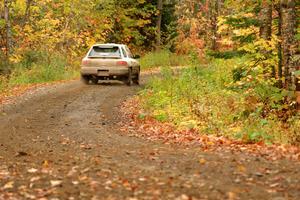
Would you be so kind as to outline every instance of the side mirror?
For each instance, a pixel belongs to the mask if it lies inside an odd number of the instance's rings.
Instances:
[[[142,57],[139,55],[134,55],[133,57],[134,59],[138,59]]]

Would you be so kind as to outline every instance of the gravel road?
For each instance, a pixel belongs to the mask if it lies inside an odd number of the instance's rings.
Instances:
[[[262,199],[279,200],[290,199],[295,200],[300,199],[300,164],[289,160],[271,161],[237,152],[222,152],[215,153],[201,152],[200,148],[175,145],[168,145],[139,138],[131,137],[120,134],[118,123],[120,119],[118,111],[120,103],[137,92],[139,87],[129,87],[119,83],[92,85],[85,85],[78,81],[70,82],[41,88],[31,94],[22,95],[14,104],[0,106],[0,199],[38,199],[42,200],[103,199],[176,199],[180,200],[197,199],[250,199],[257,200]]]

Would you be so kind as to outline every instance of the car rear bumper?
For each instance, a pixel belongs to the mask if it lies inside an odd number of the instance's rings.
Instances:
[[[101,77],[110,76],[118,76],[127,75],[128,73],[128,68],[126,67],[92,67],[81,67],[81,74],[84,75],[103,76]]]

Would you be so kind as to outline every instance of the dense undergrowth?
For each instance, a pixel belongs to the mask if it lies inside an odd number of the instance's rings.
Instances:
[[[174,53],[169,52],[171,51],[165,50],[160,50],[162,51],[158,51],[150,52],[143,56],[140,60],[140,64],[142,69],[144,70],[153,68],[157,67],[168,66],[183,66],[187,65],[187,56],[179,56]]]
[[[39,52],[28,52],[24,59],[20,63],[11,64],[10,72],[6,74],[0,75],[0,92],[6,91],[16,86],[20,86],[25,85],[39,83],[45,83],[54,81],[65,80],[73,79],[79,75],[79,63],[69,62],[67,60],[63,55],[57,54],[50,55],[45,53]]]
[[[236,58],[232,59],[213,59],[207,64],[194,64],[193,66],[176,73],[169,67],[161,67],[162,77],[154,77],[140,94],[145,113],[140,115],[141,119],[148,115],[153,116],[158,120],[171,122],[179,128],[191,128],[198,129],[200,134],[213,134],[219,136],[225,136],[233,139],[237,139],[249,143],[258,142],[292,144],[299,144],[300,140],[300,116],[294,112],[283,102],[290,94],[288,92],[266,84],[259,84],[240,87],[238,82],[233,82],[238,68],[245,62],[246,58]]]

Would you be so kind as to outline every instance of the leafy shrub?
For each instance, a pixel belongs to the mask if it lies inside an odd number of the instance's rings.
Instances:
[[[245,78],[246,74],[246,69],[243,67],[239,66],[239,67],[233,69],[232,72],[233,81],[235,82],[239,81],[243,78]]]
[[[32,50],[24,52],[23,58],[21,62],[21,65],[26,68],[28,68],[28,69],[34,65],[34,63],[39,63],[41,59],[44,60],[47,56],[47,54],[46,54],[41,51],[35,51]]]
[[[214,58],[231,59],[237,57],[241,57],[246,53],[242,51],[238,51],[234,50],[232,51],[209,51],[208,50],[207,55]]]
[[[7,87],[7,78],[3,76],[0,76],[0,92],[4,91]]]
[[[154,77],[140,94],[144,108],[151,113],[155,118],[169,121],[180,127],[188,128],[187,124],[191,124],[202,133],[226,136],[232,138],[238,138],[243,141],[248,143],[265,141],[267,143],[277,142],[286,143],[294,143],[300,139],[297,129],[300,125],[296,121],[299,117],[289,118],[288,123],[282,120],[278,113],[285,109],[284,99],[289,95],[287,91],[282,90],[268,84],[259,83],[238,87],[234,81],[232,76],[232,72],[240,63],[244,63],[244,58],[222,60],[224,59],[215,59],[208,65],[197,65],[186,69],[182,69],[180,73],[175,75],[169,67],[162,67],[162,77]]]
[[[5,75],[5,76],[9,74],[11,69],[10,70],[10,66],[7,62],[7,59],[5,55],[0,51],[0,61],[1,59],[0,66],[0,75]]]
[[[158,67],[167,66],[184,66],[188,64],[189,62],[189,60],[187,56],[179,56],[176,54],[169,52],[171,51],[165,50],[160,50],[162,51],[152,52],[151,52],[147,54],[141,58],[140,62],[142,69],[146,69]]]
[[[68,64],[66,60],[62,56],[58,55],[52,55],[50,56],[46,54],[33,54],[40,57],[36,60],[32,59],[22,62],[15,66],[14,70],[9,81],[9,85],[16,85],[34,83],[38,83],[69,79],[77,76],[77,70],[73,68],[67,68]],[[24,67],[24,62],[31,65],[25,65]]]

